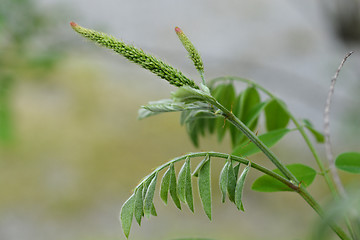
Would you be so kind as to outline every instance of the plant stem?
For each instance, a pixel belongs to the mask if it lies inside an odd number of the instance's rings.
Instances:
[[[184,160],[188,158],[202,157],[207,156],[221,158],[227,160],[230,156],[230,159],[249,166],[259,171],[272,177],[285,184],[296,192],[299,193],[302,198],[316,211],[318,215],[322,218],[324,217],[324,213],[317,201],[310,195],[304,187],[298,184],[294,184],[291,180],[289,180],[278,174],[262,166],[252,162],[244,158],[224,153],[209,151],[211,152],[198,152],[186,154],[182,156],[173,159],[162,165],[158,167],[151,173],[140,182],[135,189],[142,185],[142,183],[146,181],[147,177],[152,175],[168,167],[173,163],[179,162]],[[347,235],[338,225],[334,224],[330,224],[330,226],[333,230],[339,237],[340,239],[345,240],[351,240]]]
[[[353,52],[349,52],[343,59],[335,74],[331,80],[330,88],[328,94],[326,101],[324,112],[324,124],[325,146],[325,150],[328,163],[331,174],[336,187],[339,194],[343,199],[347,199],[347,194],[338,174],[335,164],[334,158],[332,152],[332,147],[330,139],[330,109],[332,96],[334,92],[335,85],[338,76],[343,66],[347,59]],[[356,235],[355,236],[353,225],[348,216],[345,216],[345,222],[348,228],[354,239]]]
[[[249,160],[242,157],[237,156],[224,153],[209,151],[211,152],[198,152],[186,154],[179,157],[173,159],[162,165],[158,167],[138,184],[136,188],[140,186],[145,180],[146,182],[147,177],[166,168],[166,167],[170,166],[170,164],[185,160],[187,158],[202,157],[207,155],[211,157],[213,157],[222,158],[227,160],[230,157],[231,160],[247,165],[257,170],[274,178],[283,183],[295,191],[298,191],[299,189],[298,185],[295,184],[289,180],[278,174],[272,171],[267,168],[250,161]]]
[[[338,192],[341,197],[346,198],[347,196],[346,192],[343,185],[342,184],[336,168],[332,152],[332,150],[330,138],[330,113],[331,99],[334,92],[335,84],[340,71],[344,64],[347,59],[353,52],[350,52],[345,56],[337,70],[331,81],[330,87],[326,101],[324,113],[324,125],[325,145],[325,149],[330,171],[332,175],[335,184],[337,188]]]
[[[324,218],[324,213],[317,201],[310,195],[304,187],[300,187],[298,192],[303,199],[316,211],[321,218]],[[334,232],[338,235],[340,239],[345,240],[351,240],[351,239],[342,229],[342,228],[337,225],[333,223],[330,223],[329,225]]]
[[[330,177],[325,167],[313,145],[304,130],[303,127],[294,116],[287,108],[284,108],[284,109],[292,121],[299,131],[306,143],[314,157],[317,164],[320,170],[321,175],[323,175],[326,182],[329,188],[333,195],[333,196],[337,196],[337,192],[333,182]],[[270,97],[274,99],[279,99],[269,91],[260,85],[253,81],[246,79],[238,77],[232,76],[225,76],[227,77],[216,78],[211,81],[210,86],[216,82],[226,80],[226,79],[244,82],[250,84],[254,86],[262,91]]]
[[[215,100],[216,101],[211,103],[218,108],[223,112],[224,117],[238,129],[246,136],[250,139],[249,140],[255,144],[269,159],[284,175],[287,179],[294,181],[296,183],[298,183],[298,181],[294,175],[285,167],[275,155],[257,136],[241,121],[231,112]]]
[[[204,78],[204,73],[202,71],[198,71],[201,77],[202,83],[204,85],[206,85],[205,76]]]
[[[289,179],[293,186],[300,185],[298,181],[294,175],[286,168],[274,154],[253,132],[231,112],[215,100],[215,101],[211,103],[222,111],[225,118],[230,122],[253,142],[286,177],[288,179]],[[285,109],[296,126],[299,130],[312,152],[319,166],[322,171],[327,182],[329,187],[334,195],[337,196],[337,193],[333,184],[330,178],[326,172],[324,166],[321,161],[315,149],[306,134],[303,128],[291,113],[285,108]],[[320,206],[308,192],[303,188],[299,188],[297,191],[310,206],[322,217],[324,216]],[[333,230],[341,239],[346,240],[351,240],[347,235],[339,226],[334,224],[330,224],[330,226]],[[264,90],[269,93],[271,97],[276,99],[278,99],[265,89]],[[296,190],[294,187],[292,189]]]

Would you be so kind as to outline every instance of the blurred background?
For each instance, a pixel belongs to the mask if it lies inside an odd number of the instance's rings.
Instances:
[[[319,0],[315,1],[257,0],[233,0],[215,1],[198,0],[168,1],[164,0],[144,1],[105,0],[99,1],[72,0],[1,0],[0,11],[0,240],[46,240],[103,240],[124,239],[118,219],[120,207],[142,177],[148,174],[149,170],[172,158],[191,151],[198,151],[190,143],[184,127],[179,126],[178,114],[166,114],[140,121],[136,120],[139,107],[149,101],[167,98],[173,87],[118,55],[85,40],[70,28],[69,22],[74,21],[82,26],[108,33],[157,56],[179,69],[199,83],[199,77],[174,31],[175,26],[181,27],[199,50],[203,58],[207,80],[229,74],[256,80],[284,100],[296,116],[310,119],[318,129],[322,129],[323,108],[331,79],[345,54],[350,51],[355,51],[342,70],[336,86],[331,117],[332,138],[335,155],[344,151],[359,151],[360,115],[359,109],[360,71],[360,0]],[[167,207],[156,197],[157,217],[143,221],[141,228],[134,221],[130,239],[171,239],[191,237],[232,240],[239,239],[307,239],[318,217],[297,195],[289,193],[265,194],[250,191],[251,180],[247,183],[244,201],[246,213],[238,212],[232,203],[221,204],[217,184],[221,163],[213,160],[213,222],[208,221],[197,198],[195,216],[186,207],[180,212],[171,203]],[[301,162],[316,168],[312,157],[297,133],[291,133],[273,149],[285,163]],[[230,151],[228,140],[218,145],[215,137],[200,140],[200,150]],[[327,201],[328,190],[319,176],[310,190],[321,202]],[[341,174],[347,184],[360,180],[348,174]],[[271,167],[262,155],[258,154],[252,159]],[[249,178],[254,179],[260,175],[252,171]],[[316,145],[323,158],[323,145]]]

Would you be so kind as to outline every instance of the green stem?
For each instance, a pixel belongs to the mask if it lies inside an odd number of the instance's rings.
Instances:
[[[286,168],[269,148],[257,137],[255,133],[254,133],[241,121],[231,112],[215,100],[215,101],[211,103],[222,111],[225,118],[230,122],[246,136],[250,139],[249,140],[255,144],[269,159],[281,172],[286,178],[295,182],[296,183],[298,183],[298,181],[294,175]]]
[[[324,165],[309,138],[305,132],[302,125],[301,125],[291,112],[286,108],[284,108],[284,109],[294,124],[297,128],[304,139],[311,152],[313,155],[320,170],[321,175],[323,175],[326,182],[333,195],[333,196],[337,196],[337,192],[333,182],[330,177],[324,166]],[[279,99],[269,91],[260,85],[250,80],[238,77],[232,76],[227,76],[225,77],[217,78],[213,79],[210,83],[210,86],[216,82],[226,80],[226,79],[244,82],[254,86],[262,91],[266,94],[271,98],[275,99]]]
[[[257,170],[274,178],[283,183],[292,189],[296,192],[299,193],[302,198],[317,212],[320,217],[324,218],[324,213],[317,201],[310,195],[305,188],[298,184],[294,184],[291,180],[289,180],[278,174],[262,166],[241,157],[228,154],[224,153],[209,151],[211,152],[199,152],[186,154],[182,156],[173,159],[162,165],[158,167],[138,184],[134,191],[146,181],[147,177],[157,173],[162,170],[174,163],[182,161],[188,158],[203,157],[207,156],[221,158],[226,160],[230,157],[231,160],[247,165]],[[339,226],[335,224],[331,224],[330,226],[337,235],[343,240],[351,240],[347,235]]]
[[[283,183],[295,191],[299,191],[299,187],[295,184],[289,180],[278,174],[262,166],[250,161],[249,160],[242,157],[237,156],[224,153],[209,151],[211,152],[199,152],[186,154],[179,157],[173,159],[158,167],[151,173],[140,182],[136,187],[136,188],[140,186],[144,182],[145,182],[147,178],[155,173],[160,171],[170,166],[170,164],[182,161],[188,158],[202,157],[207,155],[211,157],[215,157],[220,158],[227,159],[230,157],[231,160],[247,165],[257,170],[274,178]]]
[[[204,72],[203,71],[199,71],[200,77],[201,75],[202,84],[205,85],[206,85],[205,77],[204,76]]]
[[[317,201],[310,195],[304,187],[300,187],[298,192],[303,199],[316,211],[321,218],[324,218],[324,213]],[[351,240],[351,239],[342,229],[342,228],[337,225],[333,223],[330,223],[329,225],[334,232],[338,235],[340,239],[345,240]]]

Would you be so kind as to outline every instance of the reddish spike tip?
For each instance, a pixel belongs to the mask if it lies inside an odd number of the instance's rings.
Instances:
[[[175,32],[178,33],[183,33],[183,32],[179,27],[175,27]]]
[[[74,22],[70,22],[71,27],[76,27],[78,25]]]

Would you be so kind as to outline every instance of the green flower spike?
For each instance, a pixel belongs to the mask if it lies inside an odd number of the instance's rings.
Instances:
[[[198,70],[201,76],[203,83],[204,84],[205,84],[204,79],[204,68],[203,63],[201,57],[199,53],[191,42],[188,38],[179,27],[175,27],[175,31],[183,45],[189,54],[189,57],[194,63],[195,68]]]
[[[189,79],[185,76],[178,70],[158,59],[151,55],[146,53],[142,50],[135,47],[131,45],[126,44],[107,34],[95,31],[90,29],[84,28],[73,22],[69,23],[73,29],[85,37],[93,41],[118,53],[126,58],[130,61],[135,63],[152,72],[153,73],[169,82],[169,83],[178,87],[184,86],[186,85],[196,89],[200,88],[195,84],[195,82]]]

